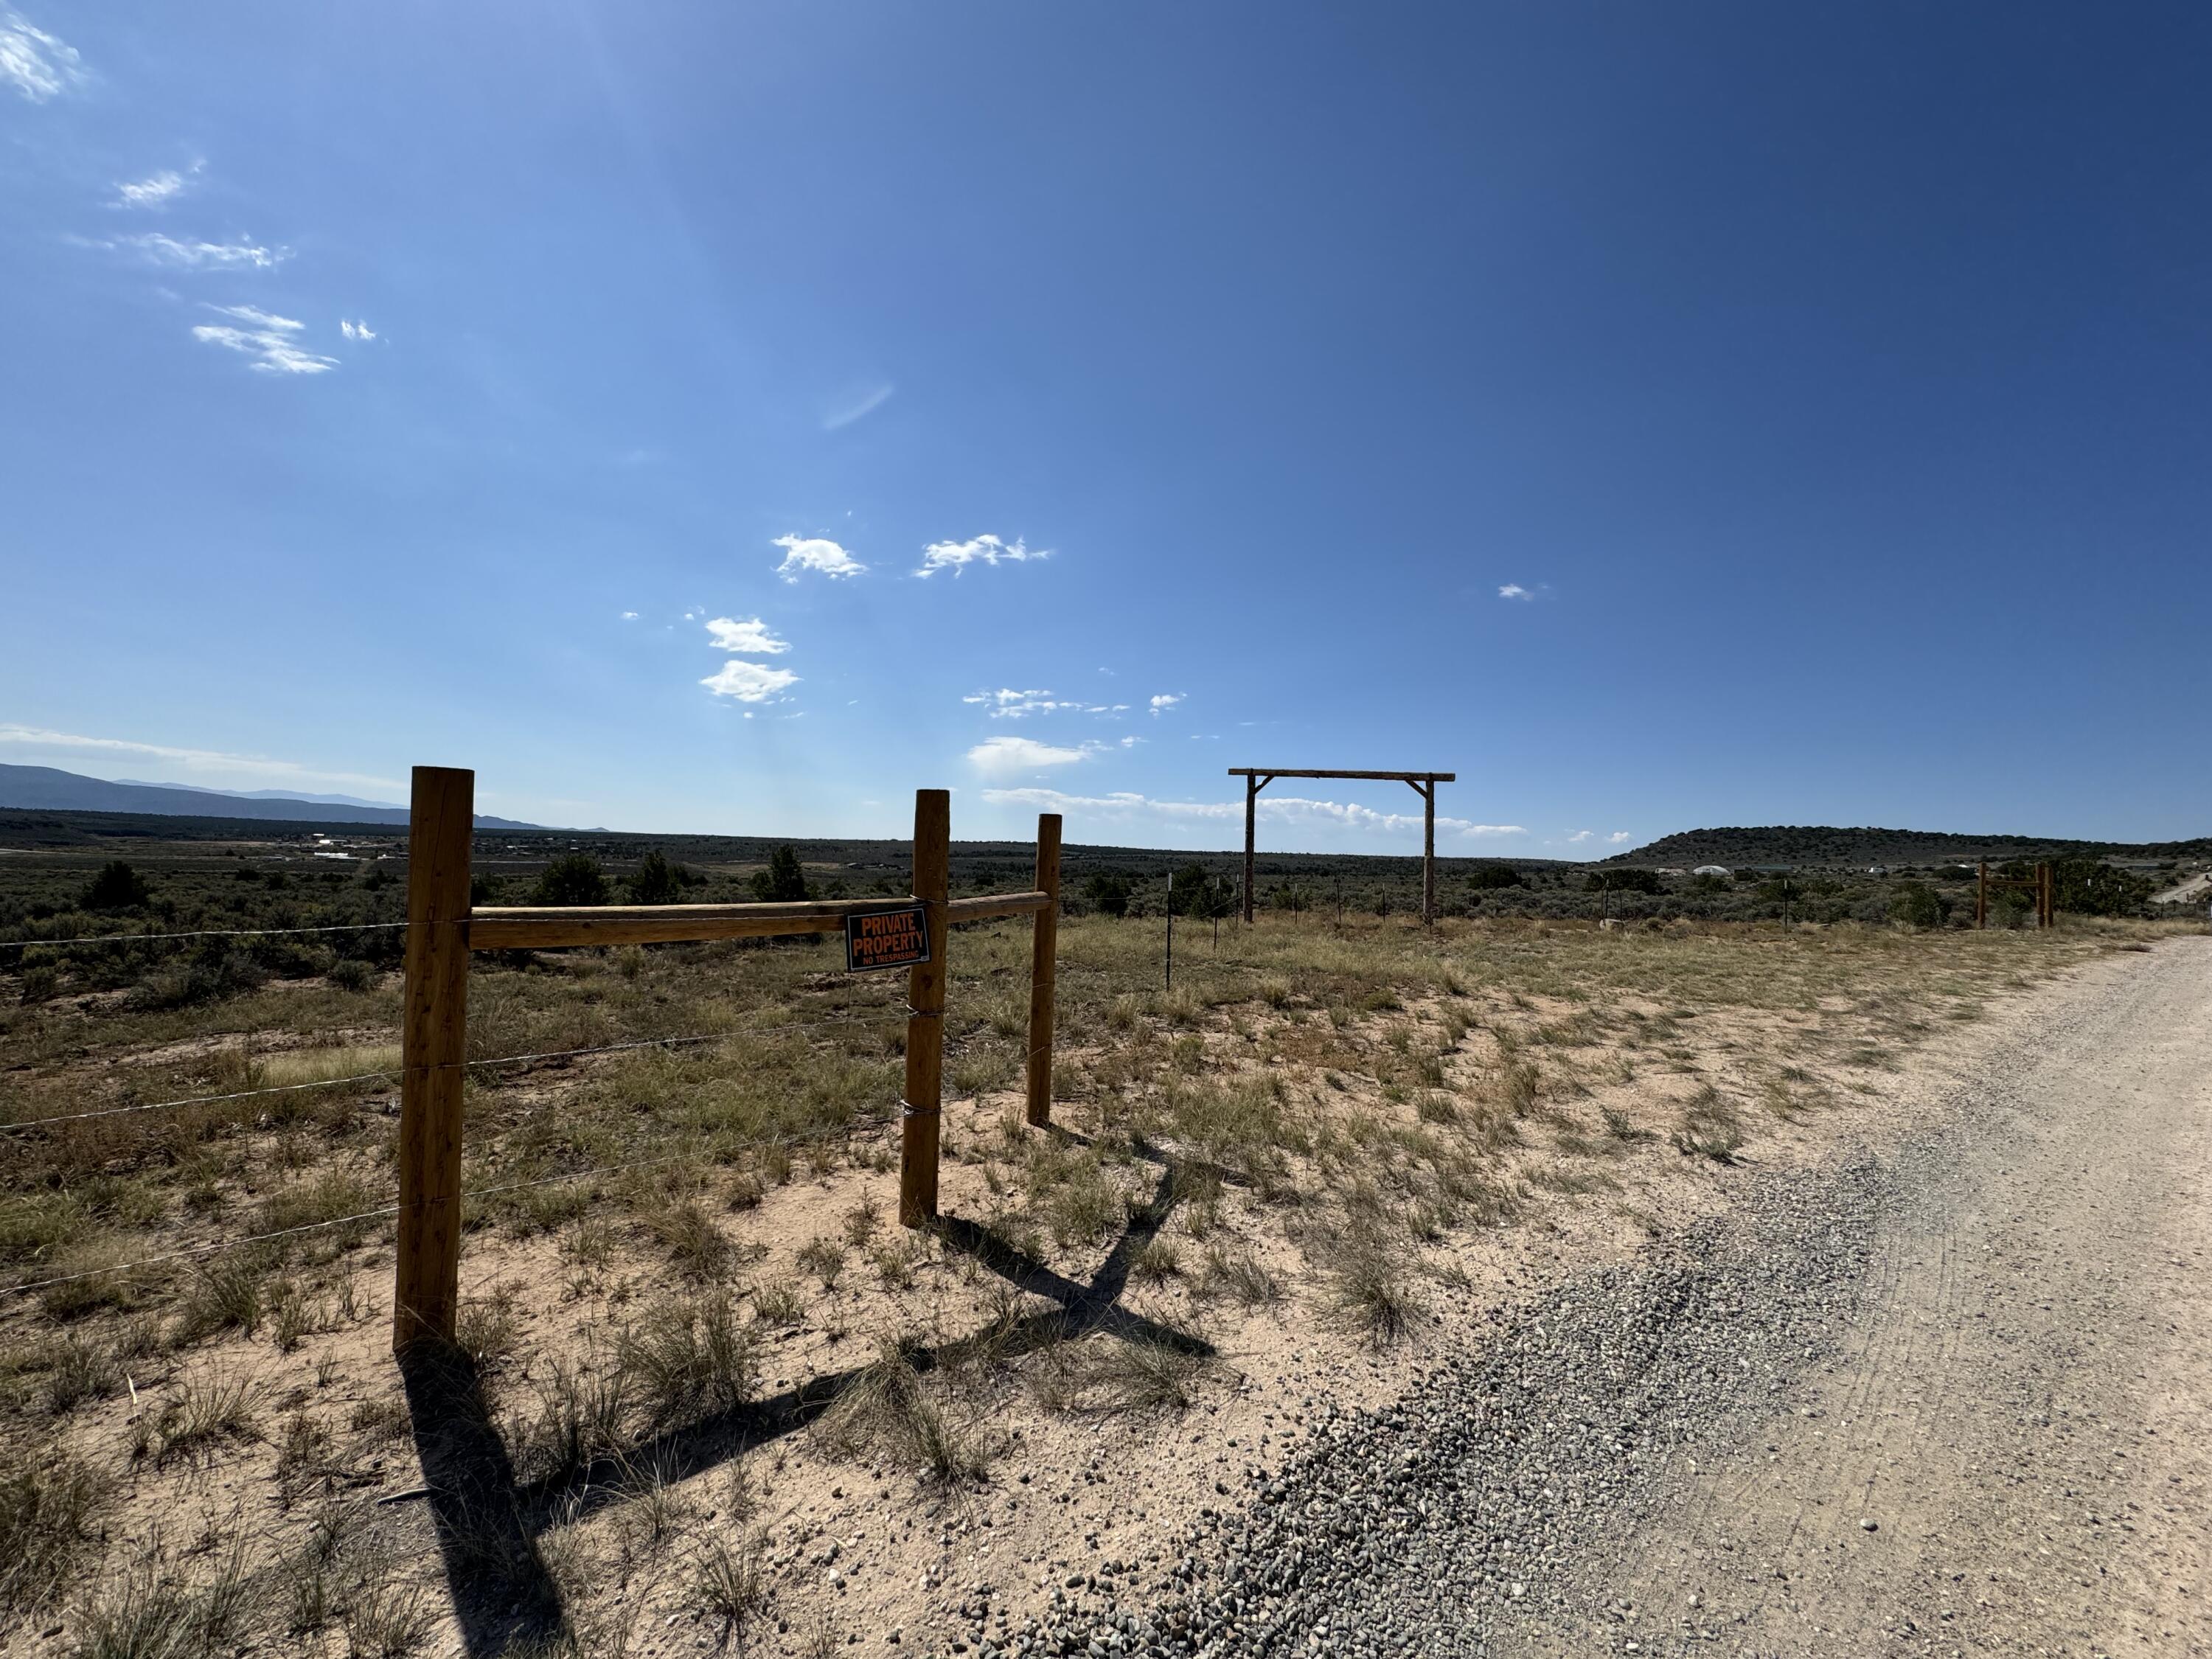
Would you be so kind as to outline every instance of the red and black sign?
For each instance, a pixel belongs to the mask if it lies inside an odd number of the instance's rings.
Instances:
[[[848,915],[844,921],[848,970],[855,972],[927,964],[932,959],[924,906],[919,903],[896,908]]]

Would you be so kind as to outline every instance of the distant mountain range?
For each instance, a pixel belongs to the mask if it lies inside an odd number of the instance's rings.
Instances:
[[[1866,827],[1767,826],[1701,829],[1676,833],[1604,860],[1607,864],[1690,867],[1706,863],[1729,866],[1914,865],[2033,858],[2099,857],[2160,860],[2212,856],[2212,838],[2154,843],[2124,843],[2009,835],[1969,835]]]
[[[274,791],[233,793],[180,785],[160,785],[96,779],[46,767],[0,764],[0,808],[40,811],[71,811],[335,823],[405,824],[408,809],[333,795],[293,795]],[[544,827],[481,814],[473,821],[479,829],[528,830]]]
[[[225,795],[235,799],[266,800],[286,800],[340,805],[400,811],[408,810],[397,802],[368,799],[343,794],[290,792],[277,790],[224,791],[178,783],[161,783],[139,780],[113,779],[115,784],[138,787],[185,790],[198,793]]]

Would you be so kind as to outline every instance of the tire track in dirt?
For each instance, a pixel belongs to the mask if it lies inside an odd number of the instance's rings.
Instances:
[[[2212,961],[2192,940],[2166,950],[2069,1004],[2049,1029],[1960,1091],[1943,1127],[1905,1158],[1900,1190],[1838,1358],[1806,1376],[1792,1403],[1717,1456],[1705,1448],[1673,1460],[1634,1527],[1636,1542],[1614,1566],[1591,1574],[1583,1613],[1528,1642],[1529,1650],[1812,1654],[2212,1654],[2206,1510],[2212,1422]]]

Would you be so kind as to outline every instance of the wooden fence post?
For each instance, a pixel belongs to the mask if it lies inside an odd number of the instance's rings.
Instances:
[[[1424,925],[1431,925],[1435,919],[1434,833],[1435,830],[1435,782],[1432,779],[1421,789],[1425,804],[1424,827],[1422,918]]]
[[[1048,903],[1033,918],[1032,969],[1027,1044],[1027,1123],[1039,1127],[1049,1123],[1053,1085],[1057,919],[1060,902],[1062,818],[1058,813],[1043,813],[1038,818],[1035,886],[1047,895]]]
[[[932,960],[909,970],[904,1091],[902,1104],[902,1146],[899,1219],[907,1227],[918,1227],[938,1215],[944,1012],[949,951],[949,791],[916,791],[911,895],[924,904]]]
[[[403,1010],[403,1071],[398,1150],[399,1207],[393,1304],[393,1349],[403,1352],[419,1339],[453,1340],[457,1314],[462,1166],[462,1109],[465,1060],[473,773],[467,769],[417,767],[412,772]]]

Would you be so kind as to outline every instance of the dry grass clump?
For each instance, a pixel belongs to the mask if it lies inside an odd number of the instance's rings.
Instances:
[[[21,1448],[0,1461],[0,1611],[22,1613],[45,1605],[75,1577],[76,1565],[100,1541],[96,1522],[111,1486],[91,1463],[63,1449],[40,1454]]]
[[[532,1408],[506,1433],[512,1457],[523,1478],[554,1481],[571,1480],[604,1460],[619,1456],[629,1445],[629,1425],[633,1407],[629,1373],[617,1364],[597,1370],[586,1363],[572,1364],[555,1356],[534,1381]]]
[[[848,1456],[871,1450],[919,1466],[927,1477],[943,1485],[979,1479],[988,1470],[989,1451],[981,1434],[952,1420],[942,1399],[927,1385],[915,1367],[911,1350],[888,1339],[880,1346],[877,1361],[855,1376],[821,1420],[820,1433],[832,1450]]]
[[[196,1583],[186,1577],[157,1539],[120,1575],[106,1577],[86,1595],[76,1613],[79,1659],[185,1659],[185,1656],[214,1656],[238,1650],[250,1595],[242,1539],[216,1555],[205,1577]]]
[[[1193,1403],[1195,1387],[1211,1368],[1196,1342],[1170,1331],[1162,1334],[1097,1335],[1076,1343],[1057,1343],[1041,1352],[1039,1367],[1030,1379],[1032,1393],[1047,1408],[1056,1411],[1121,1413],[1158,1409],[1185,1410]]]
[[[1203,1299],[1226,1297],[1249,1308],[1270,1306],[1280,1301],[1284,1293],[1280,1284],[1256,1257],[1243,1252],[1233,1251],[1219,1241],[1207,1244],[1194,1292]]]
[[[718,1645],[725,1646],[743,1634],[746,1624],[763,1609],[768,1601],[763,1567],[763,1543],[757,1534],[749,1534],[734,1547],[721,1538],[708,1539],[700,1546],[693,1565],[686,1605],[716,1623]]]
[[[137,1425],[138,1441],[133,1450],[159,1466],[179,1459],[204,1457],[225,1443],[248,1440],[255,1436],[257,1421],[252,1403],[252,1389],[247,1381],[218,1367],[185,1375],[173,1382],[152,1420]]]
[[[1722,1164],[1733,1164],[1745,1138],[1741,1113],[1710,1083],[1705,1083],[1682,1105],[1678,1126],[1672,1137],[1674,1146],[1686,1155],[1703,1157]]]
[[[1372,1347],[1389,1347],[1405,1339],[1424,1310],[1405,1268],[1379,1239],[1366,1233],[1356,1233],[1340,1241],[1334,1289],[1335,1305],[1345,1318]]]
[[[637,1401],[648,1425],[655,1431],[736,1408],[751,1400],[757,1380],[757,1357],[752,1333],[740,1320],[733,1300],[726,1292],[672,1298],[651,1307],[617,1338],[617,1362],[634,1383]]]

